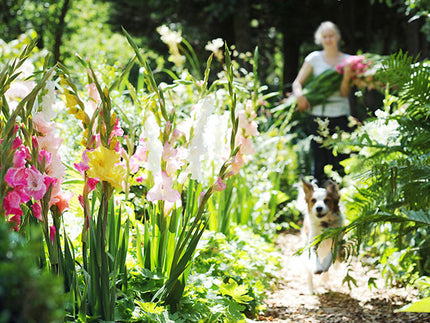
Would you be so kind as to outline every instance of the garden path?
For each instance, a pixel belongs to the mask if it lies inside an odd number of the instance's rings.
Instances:
[[[255,322],[267,321],[276,322],[292,322],[309,323],[320,322],[327,323],[350,322],[386,322],[395,323],[400,322],[405,323],[414,322],[421,323],[430,322],[430,313],[394,313],[394,310],[416,299],[416,291],[403,288],[386,288],[380,273],[362,266],[358,259],[351,262],[350,275],[356,279],[358,285],[350,290],[347,285],[341,285],[347,271],[346,264],[340,264],[338,268],[332,267],[329,272],[330,279],[325,286],[321,280],[314,279],[314,284],[317,291],[316,295],[311,295],[308,290],[305,272],[299,256],[293,255],[301,245],[300,235],[296,234],[286,233],[280,235],[277,242],[283,256],[280,274],[282,278],[278,286],[265,300],[267,310],[264,316],[260,316]],[[369,277],[375,277],[376,287],[368,288],[368,282]]]

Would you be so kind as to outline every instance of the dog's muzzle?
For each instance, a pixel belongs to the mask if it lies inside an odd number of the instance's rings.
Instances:
[[[321,218],[325,216],[326,215],[325,211],[323,214],[323,207],[316,207],[316,209],[315,209],[317,214],[316,214],[318,218]]]

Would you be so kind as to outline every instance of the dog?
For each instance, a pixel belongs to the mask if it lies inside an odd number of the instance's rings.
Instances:
[[[303,189],[302,193],[305,203],[301,211],[304,213],[304,220],[302,230],[302,236],[305,244],[308,245],[313,242],[314,238],[321,234],[325,229],[343,226],[344,222],[344,217],[339,207],[340,195],[338,185],[330,179],[322,188],[303,179],[302,180]],[[308,256],[306,260],[306,264],[308,275],[308,287],[310,292],[314,294],[313,279],[313,274],[317,275],[325,273],[328,271],[333,262],[333,255],[336,242],[331,239],[326,239],[317,245],[312,247],[309,252],[305,252]]]

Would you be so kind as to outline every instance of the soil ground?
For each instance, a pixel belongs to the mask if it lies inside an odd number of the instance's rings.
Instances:
[[[308,291],[308,287],[305,270],[301,257],[293,254],[301,247],[300,234],[285,233],[280,235],[277,242],[283,256],[282,268],[279,274],[282,278],[276,289],[269,295],[265,301],[267,308],[266,313],[255,320],[249,322],[300,322],[307,323],[321,322],[326,323],[349,322],[386,322],[395,323],[400,322],[405,323],[414,322],[421,323],[430,322],[430,313],[395,313],[394,311],[404,305],[416,300],[417,294],[415,290],[403,288],[389,288],[385,286],[385,282],[378,272],[362,266],[361,262],[357,260],[351,261],[349,274],[357,280],[357,286],[352,286],[351,291],[342,281],[347,271],[347,266],[344,262],[336,266],[332,266],[329,271],[329,278],[325,283],[319,275],[314,277],[314,286],[317,292],[312,294]],[[367,280],[371,277],[375,279],[376,286],[369,289]]]

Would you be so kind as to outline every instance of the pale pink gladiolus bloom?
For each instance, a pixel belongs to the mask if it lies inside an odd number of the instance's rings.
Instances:
[[[162,157],[164,161],[168,161],[170,159],[175,157],[177,153],[177,150],[173,148],[173,146],[166,141],[163,147]]]
[[[154,186],[148,191],[147,196],[148,201],[152,201],[162,200],[171,202],[175,202],[181,199],[180,193],[176,190],[172,188],[172,180],[164,170],[156,175],[155,180]]]
[[[52,244],[53,244],[55,239],[56,233],[56,229],[54,225],[53,225],[49,227],[50,239]]]
[[[218,177],[217,181],[214,183],[213,187],[214,191],[221,191],[225,190],[227,186],[226,187],[226,183],[224,183],[221,177]]]
[[[240,128],[244,129],[245,133],[245,136],[255,136],[259,135],[258,128],[258,124],[254,121],[249,122],[245,112],[243,110],[238,113],[239,123],[240,124],[238,124]]]
[[[33,214],[36,218],[42,222],[43,222],[42,216],[41,213],[42,209],[41,211],[41,206],[39,202],[35,202],[32,206]]]
[[[198,199],[198,205],[200,206],[203,201],[204,195],[205,197],[205,192],[201,192]]]
[[[35,125],[35,129],[43,135],[46,135],[54,130],[54,122],[50,122],[46,121],[42,112],[38,112],[33,118],[33,124]]]
[[[57,137],[51,136],[39,136],[37,137],[37,141],[40,150],[45,150],[49,152],[54,155],[56,155],[63,141],[63,139]]]
[[[85,89],[87,90],[90,97],[97,105],[101,103],[101,99],[95,83],[91,83],[86,85],[85,84]]]
[[[163,160],[167,162],[166,165],[166,169],[167,173],[169,176],[173,174],[181,167],[186,163],[183,162],[183,158],[180,153],[179,155],[178,153],[178,149],[176,149],[166,141],[163,150],[162,156]]]
[[[58,179],[61,181],[65,174],[65,167],[61,161],[60,156],[58,155],[52,155],[52,157],[50,161],[46,166],[45,171],[46,174],[50,176]]]
[[[29,175],[28,176],[27,170],[24,166],[19,168],[10,168],[7,172],[4,179],[8,185],[14,188],[21,188],[26,186],[27,184],[27,179]]]
[[[135,152],[130,159],[130,171],[133,173],[137,172],[143,162],[147,160],[147,151],[145,142],[142,142],[144,143],[136,147],[136,151]]]
[[[231,162],[232,170],[233,174],[238,174],[241,168],[244,164],[244,161],[241,154],[239,152],[234,156],[232,158],[232,164]]]
[[[241,135],[238,135],[236,138],[236,144],[239,145],[240,145],[240,153],[243,155],[250,155],[255,153],[255,149],[254,149],[252,141],[245,137]]]
[[[40,173],[33,165],[32,168],[28,169],[27,170],[28,177],[27,181],[27,185],[24,189],[26,194],[27,194],[31,196],[36,200],[38,200],[42,199],[45,194],[47,190],[47,188],[44,179],[45,181],[45,176]]]

